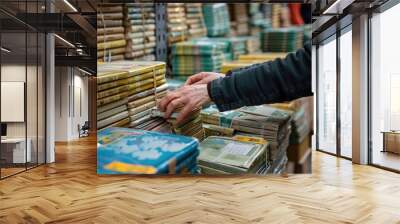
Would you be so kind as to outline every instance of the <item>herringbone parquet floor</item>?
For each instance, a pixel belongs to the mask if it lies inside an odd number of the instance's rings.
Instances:
[[[400,223],[400,175],[367,166],[352,165],[349,161],[336,158],[325,154],[313,152],[313,175],[295,175],[287,177],[274,176],[266,177],[169,177],[97,176],[95,167],[96,163],[96,149],[95,138],[65,145],[57,145],[57,163],[43,166],[19,175],[0,181],[0,223],[156,223],[327,223]]]

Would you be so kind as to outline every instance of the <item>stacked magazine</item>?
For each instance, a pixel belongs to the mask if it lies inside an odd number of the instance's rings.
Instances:
[[[286,151],[289,143],[291,114],[293,113],[289,111],[279,109],[265,105],[257,106],[245,107],[235,110],[223,112],[219,112],[215,105],[213,105],[201,111],[203,123],[228,128],[234,129],[235,133],[236,134],[254,137],[260,137],[266,139],[270,145],[269,155],[268,157],[270,161],[276,160],[279,156],[281,151]]]
[[[237,139],[233,138],[214,136],[206,138],[203,142],[200,143],[199,148],[200,154],[198,158],[198,164],[202,174],[233,174],[256,173],[265,166],[267,157],[266,153],[268,145],[267,141],[262,139],[258,139],[255,141],[249,138],[241,137]]]
[[[198,147],[198,141],[194,138],[189,137],[142,130],[138,130],[127,128],[107,128],[98,132],[97,141],[98,141],[97,158],[97,174],[174,174],[197,173],[197,158],[199,154]]]
[[[202,121],[200,115],[200,109],[198,108],[191,111],[188,117],[183,121],[179,123],[177,123],[176,119],[179,115],[179,114],[182,109],[183,108],[177,108],[171,115],[169,119],[166,120],[170,124],[171,130],[173,133],[182,135],[191,136],[196,138],[200,141],[204,139],[204,131],[202,127]],[[151,116],[154,117],[158,117],[163,118],[165,115],[165,113],[160,111],[156,108],[153,108],[151,112]]]

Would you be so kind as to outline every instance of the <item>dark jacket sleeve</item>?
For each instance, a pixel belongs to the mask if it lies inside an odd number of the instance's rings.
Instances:
[[[280,102],[292,100],[303,97],[312,95],[311,86],[311,43],[307,43],[303,48],[294,53],[290,53],[286,58],[258,64],[229,72],[226,77],[215,80],[208,84],[208,92],[212,101],[214,101],[220,111],[224,111],[246,106]]]

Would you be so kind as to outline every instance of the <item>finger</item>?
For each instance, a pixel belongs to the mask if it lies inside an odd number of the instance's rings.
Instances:
[[[158,105],[159,110],[164,111],[165,111],[166,107],[170,102],[176,98],[180,97],[179,96],[179,94],[175,91],[176,92],[171,92],[167,93],[167,95],[162,99]]]
[[[176,120],[177,124],[179,124],[184,121],[185,121],[192,111],[194,107],[192,103],[186,103],[186,104],[182,110],[180,112]]]
[[[200,72],[202,73],[198,73],[189,77],[186,82],[185,85],[191,85],[203,79],[206,75],[206,73]]]
[[[174,110],[180,106],[180,105],[184,104],[184,99],[186,99],[182,97],[180,98],[176,98],[169,103],[166,109],[165,115],[164,118],[166,119],[170,117]]]

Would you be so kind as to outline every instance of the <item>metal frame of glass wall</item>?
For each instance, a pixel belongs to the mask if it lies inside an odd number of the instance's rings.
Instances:
[[[341,77],[341,68],[340,63],[341,57],[340,46],[341,36],[347,32],[351,32],[351,24],[341,29],[338,29],[335,34],[328,37],[316,44],[316,98],[316,150],[322,152],[339,157],[350,160],[352,158],[342,155],[341,150],[341,107],[340,109],[341,101],[340,93]],[[321,58],[319,49],[323,45],[332,41],[336,41],[336,55],[335,59],[336,69],[336,112],[335,116],[336,116],[336,151],[333,153],[326,150],[320,147],[320,133],[319,122],[321,121],[320,114],[321,91],[320,80],[320,58]]]
[[[24,67],[25,76],[24,81],[24,97],[23,101],[24,107],[24,125],[24,134],[23,138],[25,139],[24,148],[24,165],[18,164],[19,170],[14,172],[5,172],[7,167],[14,165],[14,158],[11,165],[1,156],[2,150],[6,147],[0,144],[0,180],[9,177],[39,166],[46,163],[46,150],[47,146],[46,135],[47,137],[46,128],[47,125],[46,120],[46,100],[47,54],[47,46],[46,33],[39,31],[20,20],[11,13],[0,7],[0,13],[7,16],[12,20],[19,24],[21,28],[17,30],[6,30],[0,21],[0,46],[5,48],[7,44],[5,40],[11,45],[13,35],[19,38],[24,38],[22,45],[24,49],[25,59],[16,54],[15,58],[18,58],[16,67]],[[18,1],[19,7],[25,7],[25,13],[38,13],[42,4],[46,2],[45,0],[41,1]],[[10,65],[6,54],[2,51],[0,54],[0,82],[2,82],[3,75],[7,73],[3,71]],[[28,159],[28,144],[32,144],[31,158]],[[11,49],[20,53],[17,49]],[[0,110],[3,109],[0,103]],[[24,60],[25,64],[18,64],[23,62]],[[29,10],[27,5],[30,4]],[[0,124],[2,120],[0,117]]]

